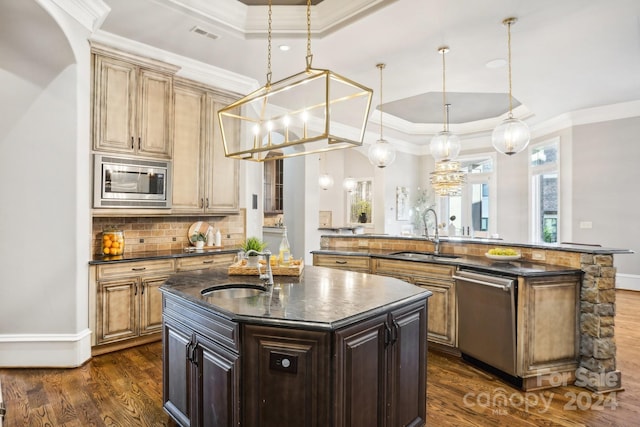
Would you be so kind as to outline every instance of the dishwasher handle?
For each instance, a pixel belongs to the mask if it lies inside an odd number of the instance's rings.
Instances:
[[[458,276],[454,275],[453,278],[459,280],[473,283],[485,286],[487,286],[501,289],[506,292],[509,292],[514,281],[511,281],[507,284],[498,284],[490,282],[467,277]]]

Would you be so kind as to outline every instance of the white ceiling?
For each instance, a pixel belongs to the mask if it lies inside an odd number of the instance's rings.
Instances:
[[[487,68],[488,61],[507,58],[507,29],[501,22],[506,17],[515,16],[519,19],[512,29],[513,95],[521,104],[515,115],[534,125],[573,111],[617,103],[640,100],[640,0],[325,0],[312,7],[312,48],[314,68],[326,68],[375,89],[374,105],[378,105],[380,78],[376,63],[386,63],[383,81],[384,102],[400,117],[406,116],[417,123],[384,117],[385,129],[392,127],[403,131],[392,135],[417,144],[428,143],[428,135],[441,130],[442,61],[437,48],[447,44],[451,50],[446,56],[447,93],[476,94],[470,98],[452,96],[452,131],[461,133],[490,130],[501,118],[479,121],[464,126],[454,117],[473,118],[485,109],[488,115],[505,112],[505,96],[494,96],[508,92],[507,67]],[[266,10],[265,6],[249,6],[237,0],[103,0],[111,9],[99,30],[149,45],[255,79],[259,85],[265,84],[267,71]],[[273,6],[274,33],[272,65],[274,82],[305,68],[306,43],[305,6]],[[212,39],[189,31],[196,25],[219,37]],[[494,104],[485,106],[475,100],[484,96]],[[277,47],[282,44],[291,45],[291,51],[282,52]],[[425,114],[422,121],[420,109],[423,102]]]

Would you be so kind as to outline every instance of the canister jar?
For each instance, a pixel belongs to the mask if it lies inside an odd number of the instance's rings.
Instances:
[[[104,230],[102,234],[102,251],[103,255],[122,255],[124,251],[125,243],[124,238],[124,234],[123,230],[109,227]]]

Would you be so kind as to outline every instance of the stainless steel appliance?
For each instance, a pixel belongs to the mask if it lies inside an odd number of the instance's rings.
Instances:
[[[94,207],[99,208],[171,208],[171,187],[170,183],[171,171],[171,161],[138,159],[101,154],[94,154]]]
[[[517,373],[516,366],[516,313],[517,279],[513,277],[508,277],[479,273],[474,271],[460,270],[455,275],[458,306],[458,346],[461,353],[510,375],[515,377]]]

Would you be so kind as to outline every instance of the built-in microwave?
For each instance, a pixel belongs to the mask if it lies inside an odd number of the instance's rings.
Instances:
[[[170,183],[171,171],[171,162],[162,160],[151,160],[100,154],[94,154],[94,208],[171,208],[171,187]]]

